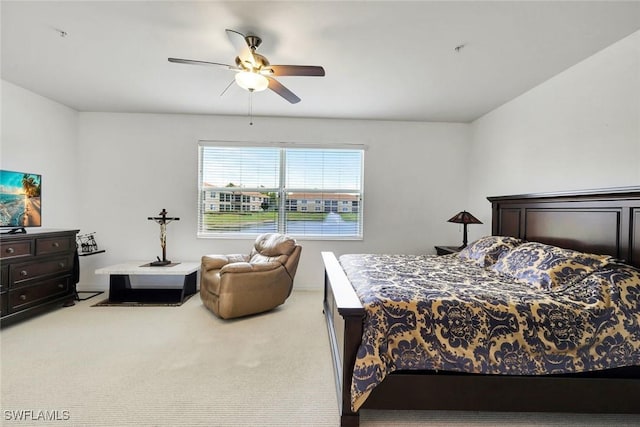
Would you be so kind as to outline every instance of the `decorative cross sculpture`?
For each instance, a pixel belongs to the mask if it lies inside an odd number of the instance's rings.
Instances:
[[[150,266],[165,266],[171,264],[171,261],[166,259],[166,225],[172,221],[176,221],[181,218],[175,217],[167,217],[167,211],[163,208],[158,217],[148,217],[148,220],[152,220],[160,224],[160,239],[162,250],[162,261],[158,256],[156,261],[149,263]]]

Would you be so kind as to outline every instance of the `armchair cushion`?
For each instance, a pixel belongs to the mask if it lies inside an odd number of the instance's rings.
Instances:
[[[290,255],[293,251],[296,245],[296,241],[288,236],[276,233],[266,233],[259,236],[256,240],[254,246],[255,252],[256,252],[267,257],[275,257],[281,255]]]
[[[230,255],[207,255],[203,256],[201,262],[203,271],[204,270],[219,269],[226,265],[230,263],[241,262],[248,262],[248,256],[241,254],[232,254]]]
[[[220,269],[220,275],[227,273],[240,273],[257,272],[270,271],[282,266],[282,264],[278,262],[264,262],[260,263],[238,262],[233,262],[235,263],[230,263],[224,266]]]
[[[249,262],[253,264],[264,263],[276,263],[281,265],[285,264],[288,258],[288,255],[282,255],[270,257],[262,255],[258,253],[259,254],[254,254],[251,258]]]

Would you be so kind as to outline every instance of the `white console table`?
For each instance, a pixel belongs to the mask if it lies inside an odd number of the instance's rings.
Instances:
[[[109,294],[109,302],[119,303],[126,302],[157,303],[182,303],[186,298],[196,292],[197,273],[201,267],[199,262],[182,262],[169,265],[152,267],[143,261],[139,262],[131,262],[114,265],[95,270],[95,275],[110,275]],[[183,276],[184,280],[181,288],[132,288],[130,276]]]

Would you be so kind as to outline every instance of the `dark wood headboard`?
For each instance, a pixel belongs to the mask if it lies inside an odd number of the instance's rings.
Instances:
[[[492,204],[492,234],[512,236],[531,241],[537,241],[552,245],[586,252],[610,255],[636,267],[640,267],[640,187],[621,187],[606,189],[572,192],[547,193],[492,197],[487,198]]]

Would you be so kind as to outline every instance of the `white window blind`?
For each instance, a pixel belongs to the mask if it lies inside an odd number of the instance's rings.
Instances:
[[[342,148],[291,148],[268,146],[230,146],[200,142],[199,147],[199,208],[198,235],[202,237],[226,235],[254,235],[265,232],[280,232],[296,236],[323,238],[362,238],[362,197],[363,149]]]

